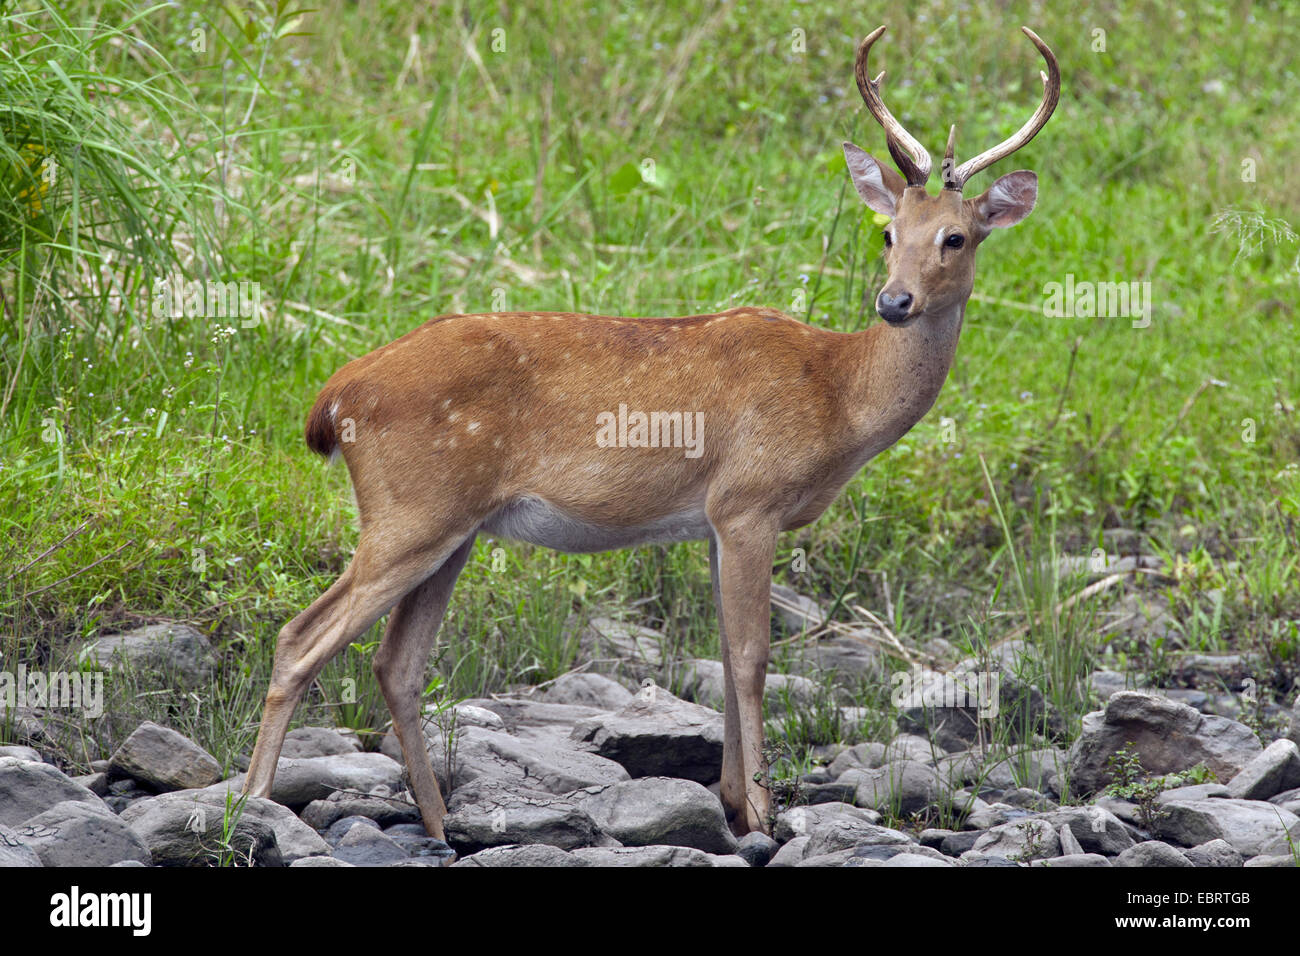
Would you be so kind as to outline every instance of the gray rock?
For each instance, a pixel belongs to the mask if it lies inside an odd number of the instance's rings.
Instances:
[[[124,664],[135,669],[154,670],[188,684],[201,684],[211,679],[214,666],[214,656],[209,642],[203,634],[188,625],[175,623],[149,625],[126,633],[100,636],[83,650],[83,654],[94,660],[106,671]]]
[[[881,867],[890,868],[902,867],[915,868],[920,867],[943,868],[957,866],[955,862],[943,859],[939,859],[913,852],[898,854],[879,864]],[[862,865],[863,858],[855,857],[846,862],[846,866]]]
[[[779,844],[769,836],[758,831],[752,831],[740,838],[735,854],[739,856],[749,865],[759,867],[767,865],[779,848]]]
[[[323,856],[301,857],[289,864],[289,868],[319,868],[338,867],[351,868],[353,864],[333,857]]]
[[[998,826],[1028,818],[1032,815],[1030,811],[998,802],[972,810],[961,823],[961,829],[966,830],[988,830]]]
[[[71,778],[77,784],[84,787],[102,798],[109,794],[109,783],[106,773],[98,772],[87,775],[76,776]]]
[[[877,769],[885,762],[886,745],[878,742],[870,742],[856,745],[840,752],[826,768],[832,779],[837,779],[848,769]]]
[[[1050,859],[1061,855],[1060,840],[1050,823],[1039,819],[1027,819],[996,826],[984,833],[974,844],[971,852],[987,855],[1001,855],[1019,862],[1027,862],[1037,859]]]
[[[372,820],[382,827],[403,823],[417,823],[422,819],[418,807],[406,800],[392,797],[365,796],[360,797],[336,792],[324,800],[314,800],[302,810],[300,816],[305,823],[318,830],[328,829],[337,821],[351,817],[364,817]]]
[[[701,785],[689,780],[665,777],[646,777],[601,787],[588,788],[571,794],[606,833],[627,846],[667,845],[692,847],[708,853],[729,855],[736,853],[738,842],[727,826],[724,810],[717,796]]]
[[[1290,714],[1290,725],[1288,737],[1293,743],[1300,745],[1300,695],[1298,695],[1292,706]]]
[[[1101,701],[1104,705],[1114,693],[1136,688],[1141,684],[1123,673],[1102,669],[1093,672],[1089,678],[1089,688]]]
[[[725,687],[724,668],[721,661],[702,659],[691,659],[681,665],[680,678],[683,695],[697,703],[710,708],[719,710],[723,709],[725,701]],[[765,679],[764,698],[768,714],[775,715],[785,713],[787,700],[797,705],[808,706],[814,701],[817,691],[817,685],[807,677],[768,672]]]
[[[1023,809],[1033,812],[1044,812],[1058,809],[1058,805],[1049,798],[1035,790],[1023,787],[1010,789],[1003,792],[1000,801],[1006,805]]]
[[[1294,868],[1300,865],[1294,855],[1286,853],[1284,854],[1264,854],[1251,858],[1244,863],[1244,867],[1256,868],[1260,867],[1277,868]]]
[[[64,801],[29,819],[17,827],[16,831],[23,841],[37,853],[46,867],[81,866],[108,866],[123,860],[138,860],[146,865],[151,862],[150,852],[141,839],[106,806],[77,801]]]
[[[810,839],[810,836],[799,836],[790,840],[783,845],[767,864],[768,868],[791,867],[796,866],[803,858],[803,854]]]
[[[535,845],[517,845],[492,847],[463,858],[452,864],[453,867],[574,867],[592,865],[579,856],[550,845],[539,844]]]
[[[976,853],[972,850],[962,854],[960,860],[960,866],[985,868],[992,867],[1017,867],[1028,866],[1028,863],[1022,863],[1004,856],[993,854]]]
[[[944,855],[951,857],[961,857],[967,852],[972,850],[975,844],[984,834],[987,830],[974,830],[957,832],[945,837],[941,842],[938,848]]]
[[[838,782],[853,782],[856,786],[854,802],[859,806],[879,811],[890,811],[900,815],[914,813],[944,799],[950,792],[946,783],[933,767],[913,760],[889,763],[875,770],[849,770],[844,773]]]
[[[175,846],[179,855],[194,850],[200,836],[206,837],[214,823],[219,828],[226,811],[227,792],[239,799],[237,781],[231,780],[199,790],[176,791],[137,800],[121,812],[120,817],[143,841],[158,858],[160,845],[165,855]],[[328,854],[331,849],[321,836],[284,806],[269,799],[248,797],[239,819],[263,823],[271,828],[284,861],[288,863],[305,856]]]
[[[1300,786],[1300,749],[1292,740],[1280,739],[1272,743],[1253,759],[1235,776],[1228,782],[1228,791],[1232,797],[1250,800],[1267,800],[1277,794]]]
[[[1006,757],[986,764],[984,768],[984,785],[1000,789],[1028,788],[1043,793],[1061,794],[1061,774],[1068,768],[1068,755],[1055,748],[1035,748],[1027,747],[1015,751]]]
[[[456,709],[459,715],[469,706],[483,709],[500,718],[503,730],[525,741],[538,741],[552,747],[573,749],[573,744],[569,737],[575,725],[584,719],[606,715],[608,711],[591,707],[524,698],[493,698],[466,701]]]
[[[451,715],[454,719],[454,727],[476,726],[499,732],[509,732],[506,722],[497,712],[475,704],[461,703],[451,707]],[[424,712],[436,722],[447,719],[439,714],[438,705],[427,705]]]
[[[602,847],[577,849],[572,855],[593,866],[644,867],[748,867],[748,863],[738,855],[712,854],[693,848],[674,845],[659,845],[655,846]]]
[[[334,728],[320,727],[301,727],[288,732],[279,757],[296,759],[355,753],[362,750],[360,743],[353,732],[345,734]]]
[[[363,825],[351,827],[335,847],[333,857],[358,867],[374,867],[387,866],[409,859],[409,853],[391,838],[379,830]]]
[[[708,784],[720,778],[723,741],[723,716],[715,711],[677,698],[661,688],[649,685],[626,706],[617,712],[580,721],[573,729],[572,740],[599,756],[618,762],[632,777],[673,776]]]
[[[213,756],[178,732],[149,721],[143,721],[110,758],[110,772],[115,775],[131,777],[160,792],[202,788],[221,781],[221,767]]]
[[[802,632],[814,630],[822,625],[826,619],[826,610],[815,600],[800,594],[792,588],[773,582],[771,588],[772,608],[789,632],[797,634]]]
[[[1164,805],[1165,812],[1155,820],[1153,837],[1191,848],[1216,839],[1223,839],[1246,858],[1268,852],[1271,845],[1284,839],[1289,831],[1293,839],[1300,839],[1300,818],[1268,802],[1223,798],[1195,801],[1175,801]]]
[[[452,737],[452,767],[449,775],[446,741],[439,729],[426,723],[425,730],[427,749],[444,796],[469,783],[483,778],[558,794],[585,787],[628,779],[628,773],[620,764],[596,754],[566,747],[552,746],[537,740],[521,740],[509,734],[472,726],[458,729]],[[391,731],[383,740],[380,750],[396,759],[401,759],[400,746]]]
[[[323,835],[330,845],[336,847],[340,842],[354,826],[363,826],[376,831],[382,830],[375,821],[369,818],[360,816],[352,816],[339,819],[330,825]]]
[[[875,811],[857,807],[847,803],[824,803],[815,805],[794,807],[778,814],[773,834],[778,843],[787,843],[795,839],[809,836],[817,827],[835,820],[846,820],[869,825],[878,824],[882,815]]]
[[[811,831],[809,841],[804,852],[804,860],[864,846],[905,846],[912,850],[919,851],[928,849],[915,844],[907,835],[899,831],[855,820],[841,818],[822,823]],[[934,851],[936,856],[941,855]]]
[[[1227,787],[1221,784],[1213,783],[1175,787],[1161,792],[1155,796],[1156,804],[1163,804],[1175,801],[1194,801],[1218,797],[1228,797],[1232,796]]]
[[[1268,802],[1272,803],[1300,816],[1300,788],[1295,788],[1275,795],[1269,798]]]
[[[1133,846],[1134,841],[1122,821],[1103,807],[1093,805],[1085,807],[1067,807],[1045,814],[1041,817],[1055,827],[1067,827],[1083,851],[1108,856],[1114,856]]]
[[[154,866],[215,866],[226,853],[239,865],[281,866],[286,861],[277,841],[274,826],[247,811],[232,822],[228,841],[223,841],[223,833],[227,832],[223,806],[203,801],[200,796],[210,792],[205,790],[171,792],[137,801],[121,813],[120,818],[148,849]],[[328,849],[322,840],[295,818],[295,822],[314,837],[322,851]]]
[[[39,763],[43,762],[41,755],[37,750],[31,747],[23,745],[5,745],[0,747],[0,758],[10,757],[22,761]]]
[[[631,623],[602,617],[591,619],[579,635],[579,655],[582,660],[592,661],[592,671],[609,675],[622,675],[638,683],[647,678],[658,678],[663,670],[665,637],[661,632]]]
[[[11,826],[19,824],[53,806],[64,801],[77,801],[103,807],[103,801],[87,788],[76,783],[52,765],[8,758],[0,760],[0,824]]]
[[[569,673],[558,678],[541,691],[538,696],[549,703],[577,705],[607,711],[617,710],[627,705],[634,694],[617,682],[602,674],[590,673]]]
[[[1201,867],[1230,868],[1242,867],[1244,861],[1243,856],[1226,841],[1219,838],[1200,845],[1183,850],[1183,854],[1194,866]]]
[[[1166,843],[1152,840],[1136,844],[1117,855],[1114,861],[1114,866],[1121,867],[1190,867],[1194,865],[1183,853]]]
[[[1063,868],[1085,868],[1108,867],[1112,865],[1111,860],[1101,854],[1087,853],[1064,855],[1054,858],[1033,860],[1028,864],[1032,867]]]
[[[1248,727],[1225,718],[1202,714],[1189,706],[1150,693],[1120,692],[1111,697],[1104,710],[1085,715],[1081,734],[1070,750],[1070,780],[1072,789],[1078,794],[1093,793],[1113,781],[1106,765],[1108,758],[1129,743],[1133,744],[1143,768],[1153,774],[1179,772],[1203,761],[1214,774],[1225,777],[1234,775],[1263,750],[1258,739]]]
[[[1064,823],[1056,827],[1058,836],[1060,840],[1063,856],[1083,855],[1084,851],[1070,827]]]
[[[448,843],[463,855],[470,855],[488,847],[518,844],[546,844],[566,850],[608,842],[600,827],[582,801],[541,791],[527,789],[490,780],[478,780],[458,790],[449,802],[444,824]]]
[[[44,865],[39,855],[26,839],[20,836],[16,831],[5,825],[0,825],[0,868],[40,867]]]
[[[879,681],[884,667],[884,658],[870,641],[880,636],[869,629],[863,628],[867,636],[863,641],[848,635],[835,635],[807,641],[784,648],[782,655],[786,671],[815,679],[828,679],[837,686],[855,692],[864,681],[872,682]]]
[[[366,753],[362,752],[305,758],[279,758],[270,799],[289,807],[302,807],[316,800],[324,800],[337,791],[355,791],[365,794],[380,786],[387,786],[391,790],[399,787],[402,768],[397,761],[381,753]],[[233,781],[242,787],[244,775],[240,774]]]

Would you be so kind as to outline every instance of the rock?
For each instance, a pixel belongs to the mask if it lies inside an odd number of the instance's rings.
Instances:
[[[968,867],[1020,867],[1030,865],[1026,863],[1020,863],[1004,856],[979,853],[970,851],[961,855],[960,865]]]
[[[1044,812],[1058,809],[1058,805],[1049,798],[1035,790],[1021,787],[1007,790],[1003,792],[1000,801],[1006,805],[1034,812]]]
[[[766,866],[779,848],[778,842],[765,834],[758,831],[752,831],[739,839],[736,852],[748,865],[759,867]]]
[[[1175,801],[1193,801],[1219,797],[1228,797],[1232,796],[1227,787],[1221,784],[1212,783],[1177,787],[1162,791],[1156,795],[1155,799],[1157,804],[1163,804]]]
[[[305,823],[318,830],[328,829],[336,822],[345,818],[362,817],[375,821],[378,826],[385,827],[401,823],[420,823],[421,817],[418,807],[406,800],[389,797],[367,796],[362,797],[336,792],[325,799],[313,801],[302,810],[300,816]]]
[[[6,745],[0,747],[0,758],[10,757],[20,761],[40,763],[43,762],[40,753],[35,749],[31,747],[23,745]]]
[[[1050,709],[1040,690],[1021,675],[1040,671],[1041,667],[1025,662],[1034,660],[1032,649],[1023,645],[1021,654],[1011,654],[1002,660],[983,661],[968,657],[947,673],[924,669],[917,663],[910,670],[893,673],[899,725],[902,729],[926,735],[946,751],[966,750],[980,739],[980,721],[984,720],[987,735],[987,720],[999,719],[1007,728],[1012,740],[1019,740],[1026,729],[1032,732],[1048,726],[1059,729],[1060,721],[1049,714]]]
[[[1294,868],[1299,865],[1295,856],[1288,853],[1283,854],[1265,854],[1253,857],[1245,862],[1243,866],[1253,868],[1261,867],[1284,868]]]
[[[1111,860],[1101,854],[1087,853],[1064,855],[1054,858],[1033,860],[1028,864],[1032,867],[1083,868],[1108,867],[1112,865]]]
[[[957,832],[945,837],[941,842],[938,848],[944,855],[951,857],[962,857],[966,852],[971,851],[976,843],[987,830],[973,830]]]
[[[848,770],[841,777],[839,782],[853,782],[856,786],[854,801],[856,805],[879,811],[890,811],[897,815],[905,815],[917,812],[944,798],[949,792],[947,785],[933,767],[911,760],[889,763],[875,770]]]
[[[106,671],[124,664],[138,670],[145,669],[157,671],[167,677],[176,678],[187,685],[200,684],[210,680],[213,673],[214,657],[210,644],[205,636],[188,625],[173,622],[150,625],[126,633],[100,636],[82,650],[83,656],[94,660]]]
[[[1270,797],[1268,801],[1300,816],[1300,788],[1288,790]]]
[[[202,788],[221,781],[221,767],[214,757],[180,733],[149,721],[143,721],[110,758],[110,773],[130,777],[160,792]]]
[[[1121,867],[1190,867],[1194,865],[1186,856],[1175,848],[1161,841],[1152,840],[1135,844],[1117,855],[1114,861],[1114,866]]]
[[[106,773],[92,773],[92,774],[73,777],[71,779],[77,784],[84,787],[102,798],[109,793],[109,785]]]
[[[1300,786],[1300,749],[1292,740],[1280,739],[1272,743],[1248,763],[1227,785],[1230,796],[1250,800],[1267,800],[1277,794]]]
[[[227,793],[231,792],[235,800],[239,799],[236,781],[223,782],[200,790],[175,791],[138,800],[122,811],[119,818],[139,836],[155,857],[184,858],[192,856],[209,833],[218,833],[226,808]],[[285,863],[290,863],[301,857],[330,853],[330,847],[315,831],[284,806],[269,799],[248,797],[238,819],[266,824],[274,832],[277,845]]]
[[[297,759],[356,753],[362,750],[361,746],[354,733],[345,734],[333,728],[319,727],[301,727],[288,732],[279,757]]]
[[[944,868],[958,865],[950,860],[937,859],[916,853],[900,853],[879,864],[882,867],[932,867]],[[862,865],[863,859],[859,857],[855,857],[846,862],[846,866]]]
[[[1175,677],[1178,683],[1193,687],[1226,685],[1231,688],[1239,688],[1243,679],[1268,671],[1266,664],[1257,656],[1234,654],[1213,654],[1192,653],[1173,655],[1172,663]]]
[[[102,800],[87,788],[76,783],[52,765],[10,758],[0,761],[0,824],[15,826],[57,804],[67,801],[75,801],[100,806],[104,805]]]
[[[560,676],[538,694],[542,699],[551,703],[578,705],[606,711],[619,710],[632,700],[633,693],[609,677],[594,673],[571,673]]]
[[[586,788],[571,795],[605,832],[626,846],[666,845],[691,847],[708,853],[729,855],[736,853],[738,842],[727,826],[724,810],[717,796],[698,783],[688,780],[665,777],[645,777],[601,787]]]
[[[296,860],[289,864],[290,868],[351,867],[354,865],[343,860],[325,856],[313,856],[311,857],[303,857]]]
[[[1243,856],[1235,850],[1226,840],[1216,839],[1200,845],[1183,850],[1183,856],[1195,866],[1200,867],[1233,868],[1243,866]]]
[[[449,812],[444,820],[447,842],[461,854],[470,855],[488,847],[518,844],[546,844],[566,850],[607,842],[601,828],[581,800],[505,784],[491,780],[478,780],[458,790],[448,804]]]
[[[665,637],[661,632],[634,624],[601,617],[591,619],[579,635],[579,655],[582,660],[591,661],[593,671],[610,675],[621,674],[638,683],[647,678],[658,678],[663,670]]]
[[[79,801],[64,801],[32,817],[17,827],[16,831],[25,844],[35,850],[46,867],[80,866],[91,867],[108,866],[123,860],[137,860],[146,865],[151,862],[151,854],[141,839],[106,806]]]
[[[509,732],[506,722],[499,714],[485,707],[467,703],[462,703],[451,707],[451,713],[456,727],[476,726],[499,732]],[[436,724],[443,718],[439,713],[437,705],[429,705],[424,710]]]
[[[399,786],[402,769],[397,761],[381,753],[368,753],[362,752],[303,758],[280,758],[272,788],[271,799],[288,807],[302,807],[316,800],[323,800],[338,791],[356,791],[365,794],[379,786],[386,786],[393,790]],[[232,779],[242,787],[244,774]]]
[[[842,818],[830,820],[815,827],[811,832],[809,841],[804,852],[804,860],[864,846],[906,846],[919,852],[928,849],[915,844],[906,834],[896,830],[856,820]]]
[[[573,749],[574,745],[569,738],[574,726],[582,720],[606,715],[609,711],[583,706],[520,698],[494,698],[468,701],[457,708],[457,713],[467,706],[481,707],[501,719],[505,731],[523,740],[536,740],[548,746]]]
[[[793,634],[814,630],[822,625],[826,620],[826,610],[815,600],[802,595],[789,587],[773,582],[771,586],[771,601],[773,609],[788,631]]]
[[[879,637],[874,632],[864,629],[869,635],[868,640],[860,640],[848,635],[839,635],[810,640],[784,648],[783,659],[788,672],[808,677],[814,680],[828,679],[838,687],[854,692],[865,681],[878,681],[884,665],[882,655],[869,641],[869,637]]]
[[[817,827],[835,820],[846,820],[871,825],[877,824],[882,817],[878,812],[854,806],[848,803],[826,803],[809,806],[794,807],[778,814],[773,834],[778,843],[784,843],[807,836]]]
[[[748,863],[738,855],[715,855],[693,848],[674,845],[658,845],[654,846],[641,846],[585,848],[573,851],[572,855],[593,866],[644,867],[748,867]]]
[[[539,844],[537,845],[517,845],[492,847],[463,858],[452,864],[453,867],[563,867],[586,866],[592,865],[577,855],[549,845]]]
[[[333,857],[358,867],[371,867],[386,866],[409,859],[408,852],[391,838],[377,829],[362,824],[350,828],[335,847]]]
[[[832,779],[837,779],[848,769],[877,769],[885,762],[886,745],[876,742],[857,744],[840,752],[826,768]]]
[[[703,706],[719,710],[723,709],[725,701],[725,688],[724,667],[720,660],[692,659],[683,663],[680,675],[684,696]],[[797,705],[808,706],[814,701],[817,691],[817,685],[806,677],[776,673],[768,673],[765,678],[764,699],[769,715],[784,714],[787,710],[787,700]]]
[[[1061,824],[1056,829],[1061,844],[1062,856],[1083,855],[1084,851],[1082,846],[1074,835],[1069,825]]]
[[[810,839],[808,836],[799,836],[790,840],[783,845],[766,865],[770,868],[777,867],[794,867],[803,859],[803,853]]]
[[[1153,694],[1125,691],[1112,696],[1104,710],[1085,715],[1081,734],[1070,750],[1070,785],[1076,794],[1093,793],[1112,782],[1112,775],[1106,765],[1108,758],[1129,743],[1134,745],[1142,766],[1150,774],[1164,774],[1188,769],[1203,761],[1214,774],[1224,777],[1233,776],[1263,750],[1257,738],[1246,726],[1222,717],[1202,714],[1188,706]]]
[[[1039,792],[1061,794],[1060,775],[1068,767],[1068,757],[1063,751],[1049,748],[1020,748],[1003,759],[987,764],[984,768],[984,782],[988,786],[1000,789],[1029,788]]]
[[[1300,746],[1300,695],[1298,695],[1292,707],[1290,714],[1290,722],[1288,739]]]
[[[457,788],[482,778],[557,794],[561,794],[585,787],[629,779],[627,771],[619,764],[596,754],[566,747],[552,746],[537,740],[521,740],[509,734],[471,726],[456,731],[452,741],[453,763],[449,779],[445,739],[437,729],[425,724],[425,733],[429,756],[444,797],[451,795]],[[400,746],[391,731],[383,740],[380,750],[398,760],[401,756]]]
[[[328,843],[335,848],[354,826],[364,826],[376,831],[382,830],[375,821],[369,818],[360,816],[352,816],[339,819],[330,825],[323,835]]]
[[[396,842],[413,858],[436,857],[439,865],[447,865],[454,860],[456,854],[449,844],[429,836],[421,824],[395,824],[385,829],[384,833]]]
[[[1113,694],[1131,689],[1130,684],[1140,687],[1140,682],[1136,680],[1131,680],[1129,676],[1119,672],[1103,669],[1092,672],[1088,681],[1090,690],[1105,704]]]
[[[966,830],[988,830],[1001,825],[1028,818],[1032,815],[1030,811],[998,802],[994,803],[972,810],[961,823],[961,829]]]
[[[1270,846],[1284,839],[1289,831],[1293,839],[1300,839],[1300,818],[1268,802],[1225,798],[1195,801],[1176,801],[1163,805],[1164,812],[1155,820],[1153,837],[1189,847],[1197,846],[1216,839],[1224,839],[1244,857],[1251,857],[1267,851]]]
[[[20,836],[16,831],[5,825],[0,825],[0,868],[40,867],[44,865],[39,855],[26,839]]]
[[[592,752],[622,765],[632,777],[673,776],[707,784],[720,779],[723,742],[723,716],[715,711],[677,698],[661,688],[651,685],[640,693],[624,708],[614,713],[582,720],[573,728],[572,739]]]
[[[1086,807],[1066,807],[1044,814],[1041,818],[1057,828],[1064,826],[1068,829],[1083,851],[1108,856],[1114,856],[1133,846],[1134,841],[1122,821],[1103,807],[1093,805]]]
[[[1049,822],[1037,819],[1026,819],[996,826],[986,832],[974,844],[971,852],[987,855],[1000,855],[1019,862],[1028,862],[1035,859],[1048,859],[1060,856],[1061,847],[1059,838]]]
[[[213,804],[198,802],[194,796],[208,791],[174,791],[141,800],[124,810],[120,818],[148,849],[154,866],[217,866],[223,857],[236,865],[281,866],[285,861],[271,825],[250,815],[242,815],[234,821],[228,842],[223,845],[223,834],[226,830],[223,809]],[[327,849],[321,840],[320,849]]]

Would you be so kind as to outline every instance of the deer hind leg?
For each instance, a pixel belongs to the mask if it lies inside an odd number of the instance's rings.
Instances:
[[[426,664],[457,579],[472,549],[475,535],[471,534],[443,564],[439,570],[401,599],[390,615],[382,643],[372,665],[392,715],[394,730],[400,743],[412,789],[427,832],[436,839],[445,839],[442,820],[445,814],[445,804],[430,760],[421,726],[420,700]]]
[[[722,649],[726,687],[722,799],[733,830],[739,835],[756,830],[767,830],[771,795],[765,781],[766,763],[763,754],[763,696],[770,641],[770,583],[777,531],[764,520],[741,519],[714,523],[714,541],[711,546],[711,560],[723,640]]]
[[[261,726],[244,785],[244,793],[269,798],[282,745],[292,714],[302,695],[327,662],[374,623],[401,598],[437,570],[461,544],[463,533],[450,538],[433,538],[418,547],[405,547],[394,557],[393,536],[386,531],[364,532],[349,566],[325,593],[286,625],[279,634]]]

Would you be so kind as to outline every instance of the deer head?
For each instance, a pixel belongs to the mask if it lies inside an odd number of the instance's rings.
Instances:
[[[886,28],[882,25],[865,38],[858,48],[855,71],[858,87],[871,114],[885,130],[889,150],[903,177],[852,143],[842,144],[853,183],[867,206],[893,220],[884,229],[887,279],[876,299],[877,312],[891,325],[902,326],[928,315],[948,314],[965,303],[973,289],[976,248],[994,229],[1010,227],[1024,219],[1035,206],[1038,179],[1033,172],[1022,170],[1003,175],[978,197],[963,199],[962,190],[968,178],[1027,144],[1043,127],[1059,102],[1061,72],[1050,48],[1027,26],[1021,29],[1044,57],[1049,71],[1040,74],[1044,85],[1043,100],[1029,121],[1012,137],[959,166],[954,163],[955,126],[951,126],[942,167],[943,189],[934,197],[925,190],[931,168],[931,156],[890,113],[879,94],[884,72],[870,80],[867,67],[868,52]]]

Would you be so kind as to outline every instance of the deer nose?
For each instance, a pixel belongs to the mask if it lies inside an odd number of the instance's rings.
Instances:
[[[912,295],[906,292],[896,295],[891,295],[882,291],[877,300],[877,311],[882,318],[891,323],[899,323],[906,320],[913,301]]]

